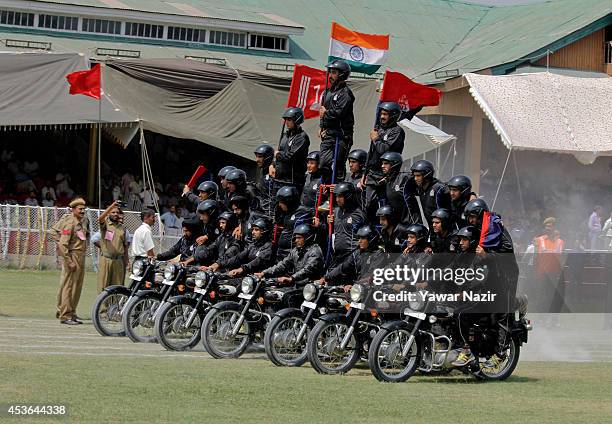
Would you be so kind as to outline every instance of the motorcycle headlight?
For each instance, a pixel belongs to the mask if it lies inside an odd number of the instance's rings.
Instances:
[[[350,290],[350,294],[351,300],[355,302],[359,302],[363,300],[365,292],[365,289],[363,285],[359,284],[354,284]]]
[[[175,269],[176,269],[174,265],[170,264],[169,266],[168,264],[164,270],[164,278],[167,280],[172,280],[172,277],[173,279],[175,273]]]
[[[195,275],[195,285],[200,288],[204,286],[206,284],[207,280],[207,276],[206,272],[202,271],[198,271]]]
[[[254,286],[254,281],[252,277],[244,277],[241,284],[241,289],[242,293],[247,294],[248,294],[253,290]]]
[[[310,283],[305,286],[303,290],[303,298],[307,301],[311,301],[315,299],[317,291],[315,285]]]
[[[136,276],[140,276],[143,271],[144,267],[144,264],[142,260],[138,260],[134,262],[132,268],[132,274]]]

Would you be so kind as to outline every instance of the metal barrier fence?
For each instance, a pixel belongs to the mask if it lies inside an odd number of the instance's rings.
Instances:
[[[61,267],[56,244],[48,231],[64,214],[69,213],[69,208],[19,206],[17,205],[0,205],[0,267],[7,267],[23,269],[57,269]],[[157,219],[152,229],[156,252],[162,251],[170,247],[179,239],[179,235],[171,235],[165,234],[158,214]],[[124,225],[132,235],[141,224],[140,212],[124,211]],[[98,218],[103,211],[95,209],[87,209],[85,217],[91,236],[99,230]],[[98,250],[93,243],[89,243],[87,255],[87,269],[97,271]]]

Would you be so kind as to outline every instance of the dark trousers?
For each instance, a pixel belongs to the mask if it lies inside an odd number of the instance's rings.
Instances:
[[[352,141],[352,137],[343,137],[340,135],[325,135],[321,141],[320,150],[320,161],[319,166],[324,183],[336,183],[344,180],[346,171],[346,165],[348,154],[353,143]],[[338,136],[339,147],[338,145],[338,154],[336,160],[336,177],[334,182],[331,181],[332,177],[334,160],[334,156],[336,140]]]

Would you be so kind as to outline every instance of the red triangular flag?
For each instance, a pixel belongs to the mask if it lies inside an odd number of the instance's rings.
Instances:
[[[70,85],[70,94],[81,94],[89,96],[99,100],[101,96],[100,81],[101,81],[100,72],[100,64],[96,64],[90,70],[84,71],[79,71],[68,74],[66,78]]]
[[[439,104],[442,93],[440,90],[416,83],[401,73],[397,72],[386,71],[385,74],[380,100],[381,102],[388,101],[398,103],[404,109],[414,109],[421,106],[435,106]]]

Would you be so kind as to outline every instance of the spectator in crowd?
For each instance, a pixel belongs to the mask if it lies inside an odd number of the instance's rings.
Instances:
[[[49,194],[51,199],[51,200],[55,201],[57,198],[55,190],[51,184],[51,180],[46,180],[45,184],[41,189],[41,198],[44,200],[48,199],[47,198],[47,194]]]
[[[56,206],[61,207],[66,207],[68,206],[70,202],[70,198],[66,192],[60,192],[60,196],[58,198],[56,202]]]
[[[112,191],[112,198],[113,202],[120,200],[122,197],[122,193],[121,188],[117,179],[114,179],[114,181]]]
[[[27,206],[39,206],[39,205],[35,191],[30,191],[29,195],[26,199],[24,203]]]
[[[603,236],[604,234],[605,240],[605,248],[609,250],[612,250],[612,212],[611,210],[610,215],[610,216],[605,222],[602,231]]]
[[[183,218],[181,218],[180,209],[177,209],[176,205],[170,205],[169,210],[163,214],[162,214],[160,218],[164,226],[164,231],[166,235],[179,236],[181,231]]]
[[[70,178],[69,175],[61,172],[56,174],[56,187],[55,189],[56,193],[65,193],[68,198],[70,198],[74,195],[74,191],[70,187],[69,182]]]
[[[125,199],[129,199],[130,193],[130,185],[134,180],[134,178],[131,173],[127,172],[121,177],[121,182],[122,198]]]
[[[601,234],[602,229],[602,225],[601,221],[603,212],[602,206],[596,205],[592,213],[589,218],[588,224],[589,236],[589,249],[593,250],[598,248],[598,241]]]
[[[6,164],[14,159],[15,154],[13,150],[6,148],[4,149],[3,150],[1,156],[1,161]]]
[[[45,196],[42,201],[42,206],[45,207],[53,207],[55,204],[55,200],[51,197],[51,193],[48,191],[47,191]]]
[[[156,209],[155,204],[159,202],[159,197],[157,193],[153,190],[147,187],[139,194],[143,207],[149,209]]]
[[[38,174],[39,166],[38,162],[35,160],[27,160],[24,162],[24,166],[23,168],[25,173],[29,175],[30,177],[34,177]]]

